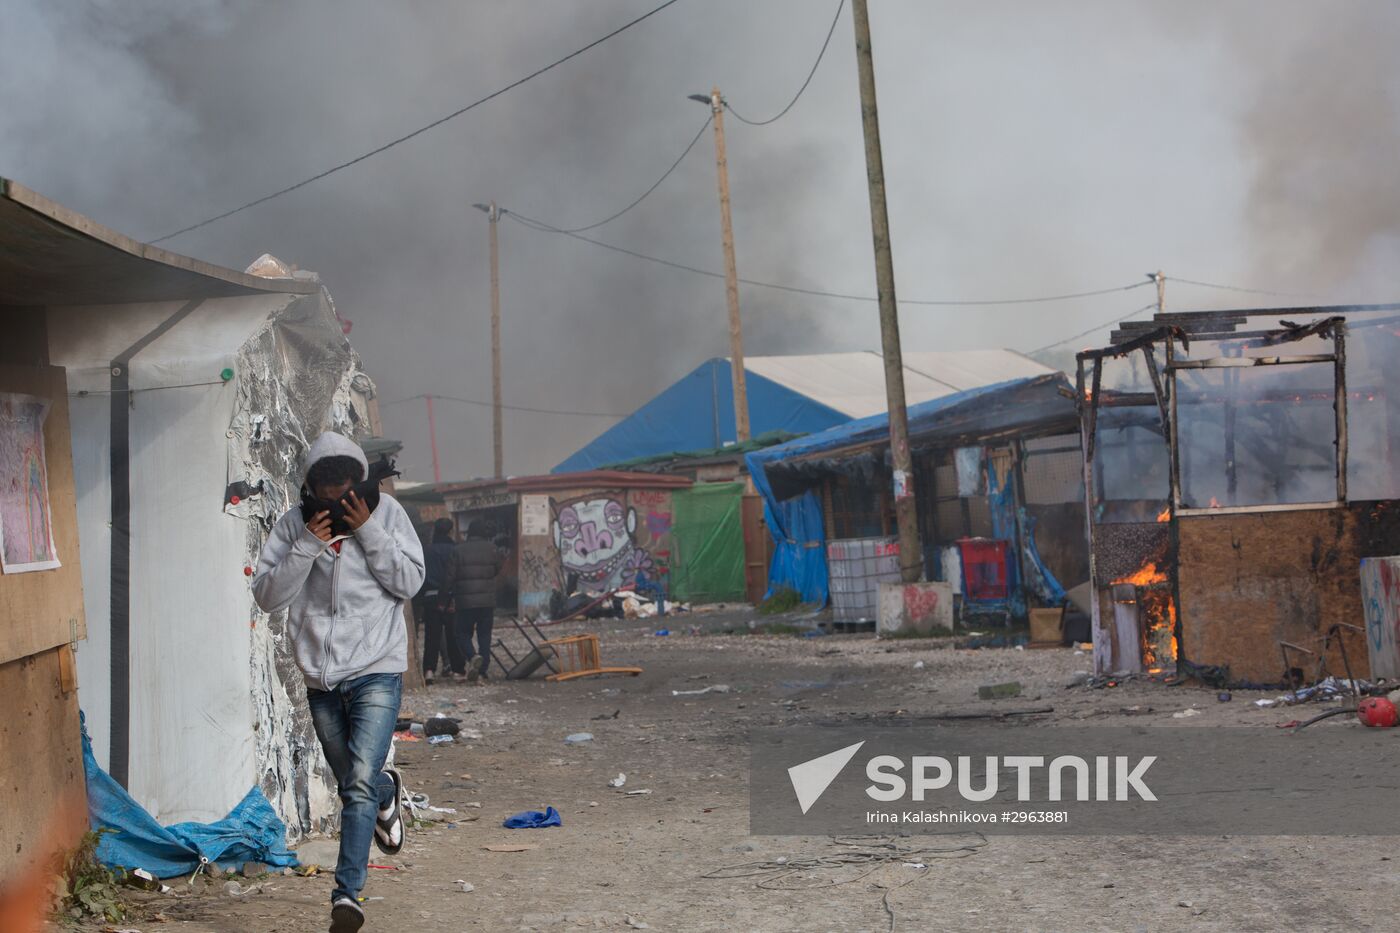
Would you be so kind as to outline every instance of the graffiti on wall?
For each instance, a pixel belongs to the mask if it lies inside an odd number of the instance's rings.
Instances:
[[[614,498],[598,497],[577,500],[560,508],[553,526],[553,537],[564,573],[577,575],[580,589],[597,592],[635,585],[638,574],[648,575],[656,568],[651,556],[636,540],[637,530],[637,510]]]
[[[533,550],[521,550],[519,557],[519,592],[546,592],[559,588],[562,582],[559,578],[557,564],[541,552]]]
[[[1365,558],[1361,563],[1361,579],[1362,599],[1366,622],[1368,649],[1372,676],[1391,678],[1400,675],[1400,557]]]

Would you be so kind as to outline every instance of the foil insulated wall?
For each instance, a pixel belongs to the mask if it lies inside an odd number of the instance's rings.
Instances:
[[[246,543],[248,566],[254,566],[267,534],[282,514],[297,503],[309,444],[323,431],[332,430],[353,437],[367,433],[369,422],[368,402],[374,389],[340,330],[326,294],[297,298],[248,339],[237,354],[237,401],[229,432],[227,484],[260,492],[225,506],[225,512],[247,520]],[[333,829],[338,811],[334,779],[322,755],[308,711],[304,684],[293,658],[286,631],[286,612],[263,614],[250,598],[252,648],[250,682],[256,721],[256,760],[259,784],[285,821],[291,838]]]

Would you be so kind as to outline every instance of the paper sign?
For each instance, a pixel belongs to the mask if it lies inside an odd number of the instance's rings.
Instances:
[[[5,574],[54,569],[60,566],[52,533],[43,426],[49,407],[48,400],[27,395],[3,393],[0,397],[0,566]]]
[[[548,536],[550,532],[550,501],[548,496],[527,495],[521,497],[520,503],[521,515],[521,536]]]

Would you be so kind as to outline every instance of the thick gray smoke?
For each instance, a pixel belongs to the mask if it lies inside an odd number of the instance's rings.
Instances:
[[[1179,23],[1176,2],[1029,4],[1015,0],[881,0],[872,12],[899,295],[905,299],[1050,294],[1135,282],[1149,268],[1214,281],[1267,285],[1296,268],[1295,288],[1330,288],[1385,264],[1395,190],[1386,161],[1395,150],[1394,73],[1383,51],[1396,19],[1380,2],[1349,4],[1324,16],[1312,5],[1243,0]],[[148,0],[9,0],[0,34],[0,172],[128,234],[148,240],[305,177],[408,131],[568,52],[654,5],[650,0],[431,4],[336,0],[203,0],[173,6]],[[563,227],[591,223],[631,200],[665,169],[706,117],[686,96],[719,84],[739,112],[762,119],[787,103],[826,34],[835,0],[687,0],[569,64],[390,152],[289,195],[162,245],[240,269],[263,251],[323,274],[387,402],[425,392],[490,400],[486,220],[470,204],[488,200]],[[723,283],[501,222],[506,403],[536,408],[625,413],[707,358],[727,353]],[[849,10],[807,95],[784,120],[763,129],[728,123],[740,275],[841,292],[874,293]],[[1138,307],[1151,297],[1146,289],[1092,300],[988,309],[903,308],[908,348],[1036,347]],[[721,269],[712,144],[708,135],[664,186],[634,212],[588,235],[706,269]],[[742,297],[749,354],[876,348],[874,306],[745,288]],[[603,418],[513,411],[505,422],[508,471],[543,472],[612,422]],[[490,409],[443,401],[437,412],[445,478],[490,471]],[[422,402],[385,406],[386,431],[408,443],[402,462],[414,479],[431,478]],[[1169,288],[1169,306],[1214,307],[1239,296]],[[1339,157],[1348,170],[1345,186],[1324,170]],[[1388,185],[1373,204],[1350,192]],[[1349,110],[1348,88],[1366,97]]]
[[[1282,41],[1267,41],[1268,29],[1243,29],[1241,46],[1256,65],[1256,94],[1243,113],[1239,127],[1254,171],[1247,212],[1256,241],[1258,274],[1295,288],[1336,289],[1343,286],[1350,292],[1397,294],[1395,270],[1400,256],[1400,176],[1394,169],[1400,147],[1400,69],[1395,52],[1400,39],[1400,5],[1372,0],[1345,4],[1290,3],[1281,12],[1296,24]]]

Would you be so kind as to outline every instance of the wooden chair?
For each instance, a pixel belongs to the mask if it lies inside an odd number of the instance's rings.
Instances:
[[[553,651],[559,663],[559,670],[546,676],[547,681],[560,682],[584,677],[611,674],[640,675],[643,671],[638,667],[603,667],[600,662],[599,641],[596,634],[581,634],[543,642],[543,646]]]

